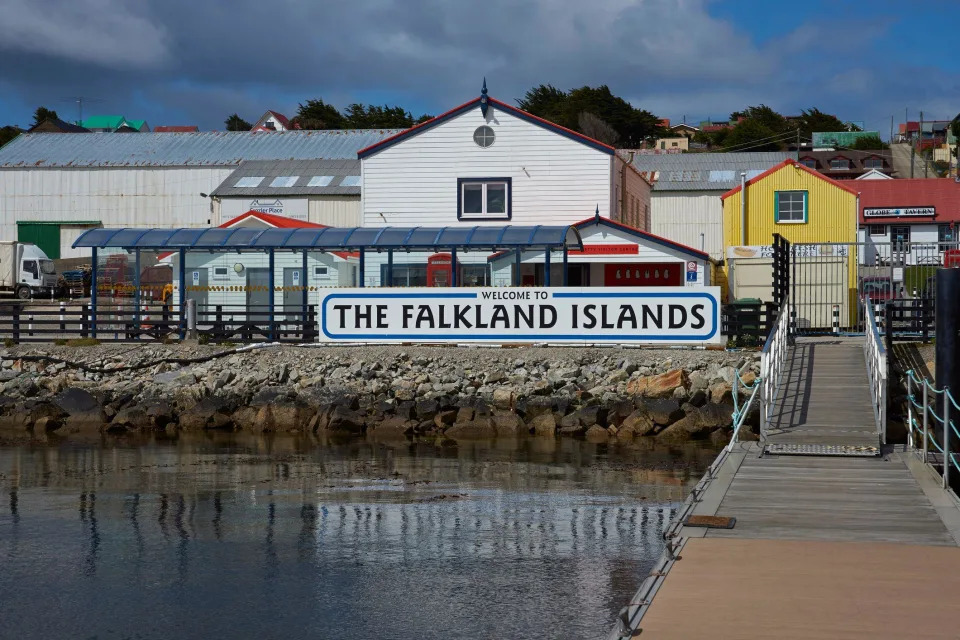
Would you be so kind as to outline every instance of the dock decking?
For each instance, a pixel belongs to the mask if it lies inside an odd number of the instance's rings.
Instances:
[[[722,457],[687,515],[736,517],[732,530],[682,526],[674,538],[676,559],[665,563],[666,571],[651,575],[638,595],[641,617],[632,638],[960,638],[960,509],[955,498],[941,488],[939,477],[903,447],[881,447],[869,390],[862,343],[841,341],[833,343],[800,343],[791,348],[784,370],[783,384],[765,443],[740,443]],[[778,455],[769,453],[768,444],[809,451],[827,447],[876,449],[869,457],[826,455]]]

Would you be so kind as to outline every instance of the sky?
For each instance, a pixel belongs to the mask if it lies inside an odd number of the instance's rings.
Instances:
[[[293,116],[299,103],[316,97],[341,107],[353,102],[400,105],[417,115],[438,113],[477,96],[484,76],[492,96],[511,103],[542,82],[565,89],[605,84],[634,105],[676,122],[724,119],[744,106],[765,104],[789,116],[811,106],[889,136],[891,120],[930,118],[951,119],[960,112],[960,3],[956,0],[871,1],[815,0],[784,2],[765,0],[331,0],[137,0],[0,0],[0,123],[30,127],[34,109],[41,104],[72,121],[78,116],[77,96],[84,97],[83,115],[115,114],[157,125],[199,125],[202,130],[224,129],[223,120],[234,111],[253,123],[269,108]]]

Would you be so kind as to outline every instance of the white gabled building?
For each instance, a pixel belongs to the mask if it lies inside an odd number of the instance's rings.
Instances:
[[[651,184],[610,146],[537,117],[487,95],[485,86],[480,96],[426,122],[360,150],[362,182],[362,225],[369,227],[397,226],[576,225],[589,248],[568,255],[570,285],[601,286],[650,284],[673,285],[685,283],[687,268],[701,275],[691,277],[691,286],[709,284],[709,255],[648,234]],[[458,282],[465,285],[561,285],[561,253],[551,255],[551,276],[546,276],[544,252],[523,252],[518,263],[516,253],[491,256],[479,253],[457,254]],[[450,265],[450,254],[403,253],[393,256],[393,286],[435,286],[450,281],[435,265]],[[366,256],[364,283],[369,286],[386,285],[387,257],[381,253]],[[617,268],[606,264],[618,264],[622,280],[616,283]]]

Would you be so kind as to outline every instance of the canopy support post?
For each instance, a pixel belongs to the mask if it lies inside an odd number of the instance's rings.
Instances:
[[[96,247],[92,248],[91,269],[91,337],[97,339],[97,294],[98,266],[98,251]]]
[[[141,313],[141,284],[140,280],[141,264],[141,251],[138,247],[135,251],[134,296],[134,330],[133,334],[139,338],[140,321]]]
[[[308,305],[308,250],[304,249],[302,253],[302,273],[300,283],[302,289],[301,310],[302,338],[305,339],[309,332],[307,325],[308,319],[307,315]]]
[[[179,311],[179,339],[183,341],[185,334],[185,328],[186,316],[185,312],[186,290],[186,268],[185,264],[186,252],[185,248],[180,248],[178,257],[179,265],[179,293],[178,297]]]
[[[519,287],[521,284],[521,265],[522,253],[520,249],[517,249],[515,255],[515,261],[514,284],[515,287]]]
[[[562,259],[562,286],[567,288],[568,284],[568,249],[565,244],[563,248]]]
[[[551,267],[550,248],[546,246],[545,250],[544,265],[544,286],[548,287],[551,286],[551,273],[550,275]]]
[[[269,284],[268,295],[269,314],[268,318],[269,322],[269,328],[268,335],[271,340],[276,340],[275,327],[274,323],[275,321],[275,249],[271,248],[268,251],[268,267],[269,273],[268,280]]]
[[[457,275],[457,253],[456,248],[451,248],[451,287],[458,287],[459,285]]]
[[[389,287],[393,287],[393,250],[388,248],[387,253],[386,284],[383,286]]]
[[[357,286],[361,288],[365,286],[364,278],[365,274],[365,252],[362,246],[359,250],[359,268],[358,281]]]

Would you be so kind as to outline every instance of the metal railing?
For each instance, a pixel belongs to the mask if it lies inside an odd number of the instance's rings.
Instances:
[[[957,454],[952,451],[953,446],[960,441],[960,434],[951,416],[960,409],[949,388],[938,389],[930,381],[918,377],[913,370],[908,370],[907,376],[908,416],[907,427],[908,449],[920,454],[924,463],[930,464],[931,452],[936,463],[936,454],[942,454],[942,461],[940,473],[944,490],[950,488],[950,480],[951,466],[960,473],[960,463],[957,459]],[[938,415],[933,405],[940,404],[942,415]],[[920,390],[922,401],[915,396]]]
[[[763,377],[759,376],[750,384],[744,383],[741,373],[749,364],[745,364],[740,370],[735,372],[735,378],[733,388],[733,397],[734,409],[732,417],[733,431],[730,442],[727,447],[727,451],[732,451],[739,440],[739,436],[740,430],[749,414],[754,401],[758,393],[762,386]],[[740,403],[741,391],[750,393],[746,402],[741,408]]]
[[[864,353],[872,400],[878,432],[881,439],[881,443],[886,444],[887,436],[887,365],[888,355],[878,328],[874,315],[871,311],[871,303],[869,297],[862,297],[860,303],[864,314],[867,319],[866,336],[864,343]]]
[[[760,375],[761,393],[761,436],[765,436],[772,416],[779,392],[785,359],[790,335],[790,314],[791,306],[789,294],[780,309],[777,319],[766,340],[761,355],[761,371]]]

